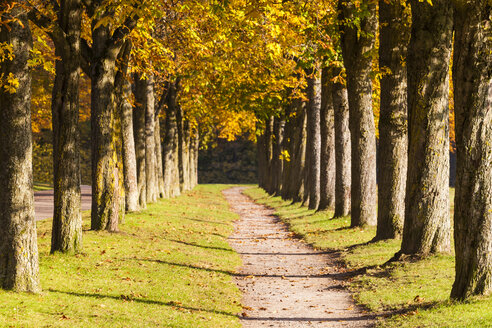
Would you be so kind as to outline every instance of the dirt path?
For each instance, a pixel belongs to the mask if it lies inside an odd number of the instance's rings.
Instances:
[[[241,255],[244,265],[235,281],[243,293],[244,314],[241,320],[244,327],[370,327],[373,319],[370,315],[364,314],[362,310],[356,307],[349,292],[344,289],[334,268],[335,259],[328,254],[317,251],[291,236],[283,223],[272,215],[273,211],[252,201],[241,192],[245,188],[237,187],[223,192],[234,211],[242,218],[236,222],[236,230],[229,240],[232,247]]]
[[[45,191],[38,191],[34,193],[35,201],[35,216],[36,220],[42,220],[54,217],[53,216],[54,198],[53,190],[47,190]],[[91,186],[81,185],[81,203],[82,211],[89,210],[91,209]]]

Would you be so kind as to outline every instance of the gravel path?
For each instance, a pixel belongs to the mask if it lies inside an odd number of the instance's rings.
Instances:
[[[244,327],[372,327],[373,317],[365,313],[355,305],[350,293],[343,286],[343,280],[336,271],[334,255],[317,251],[292,236],[278,218],[274,217],[272,210],[255,203],[242,193],[243,187],[234,187],[223,192],[233,210],[241,216],[235,225],[235,232],[230,238],[229,243],[242,256],[243,266],[235,280],[243,295],[242,305],[244,309],[241,321]]]
[[[53,190],[48,190],[44,191],[38,191],[34,193],[35,201],[35,220],[41,220],[47,219],[53,217],[54,197]],[[91,186],[81,185],[81,203],[82,211],[89,210],[91,209]]]

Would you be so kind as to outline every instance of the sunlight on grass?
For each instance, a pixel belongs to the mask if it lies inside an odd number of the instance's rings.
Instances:
[[[449,296],[454,278],[454,256],[450,255],[435,256],[416,262],[393,263],[383,266],[400,248],[400,240],[390,240],[368,243],[375,235],[375,228],[350,228],[350,217],[333,219],[333,212],[315,212],[299,205],[270,196],[259,187],[249,189],[244,192],[257,202],[274,208],[278,216],[289,225],[290,229],[310,244],[319,249],[338,251],[348,270],[354,272],[353,277],[349,278],[349,287],[354,294],[355,300],[372,312],[379,313],[378,327],[492,327],[492,297],[475,298],[465,303],[450,302]],[[454,187],[450,191],[451,200],[454,200]],[[451,201],[451,212],[455,206]]]
[[[49,190],[53,189],[53,186],[47,183],[39,182],[34,181],[33,187],[34,191],[38,191]]]
[[[58,254],[49,256],[51,222],[45,221],[38,222],[41,282],[44,291],[40,295],[20,294],[0,291],[0,326],[101,327],[240,327],[237,315],[240,311],[240,293],[232,280],[232,276],[241,263],[239,257],[227,244],[227,236],[233,232],[232,222],[238,217],[230,211],[220,191],[228,186],[200,185],[193,191],[174,199],[164,200],[148,206],[147,210],[125,216],[125,223],[120,226],[121,232],[116,234],[88,231],[90,220],[88,213],[84,213],[84,252],[75,256]]]

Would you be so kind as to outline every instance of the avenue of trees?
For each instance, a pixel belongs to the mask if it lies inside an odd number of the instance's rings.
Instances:
[[[350,215],[352,226],[378,225],[376,239],[402,238],[402,247],[393,260],[451,251],[451,228],[448,180],[449,175],[450,93],[455,113],[457,166],[454,232],[456,259],[456,279],[451,295],[455,300],[492,292],[492,285],[492,19],[490,0],[355,0],[291,1],[125,0],[11,0],[0,4],[0,177],[5,185],[0,195],[0,287],[20,291],[39,292],[38,259],[33,205],[31,104],[33,68],[52,67],[51,126],[53,133],[53,183],[55,195],[51,252],[78,253],[83,246],[80,194],[79,126],[82,74],[90,80],[90,103],[92,191],[91,230],[117,231],[126,211],[138,211],[160,198],[173,197],[197,185],[198,145],[207,146],[216,135],[231,140],[237,135],[257,136],[259,185],[269,192],[318,210],[333,209],[336,217]],[[41,54],[36,48],[43,44],[55,52]]]
[[[261,113],[258,143],[259,184],[268,192],[318,210],[333,209],[335,217],[350,215],[352,227],[377,226],[376,240],[402,238],[401,249],[391,261],[412,257],[418,259],[432,254],[451,252],[452,221],[456,258],[456,276],[450,297],[464,300],[473,295],[491,294],[492,288],[492,54],[492,4],[488,1],[411,0],[350,1],[340,0],[325,3],[321,14],[310,16],[317,29],[315,33],[307,27],[304,34],[305,52],[295,59],[303,70],[306,82],[301,97],[286,88],[286,101],[273,111]],[[450,102],[454,104],[457,163],[455,209],[453,220],[450,216],[449,179]],[[376,130],[375,117],[379,120]]]

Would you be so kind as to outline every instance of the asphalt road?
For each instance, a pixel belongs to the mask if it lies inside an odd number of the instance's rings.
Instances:
[[[44,191],[39,191],[35,192],[35,216],[36,220],[42,220],[54,217],[53,216],[54,198],[53,190],[48,190]],[[91,210],[91,187],[86,185],[81,185],[81,202],[82,210]]]

